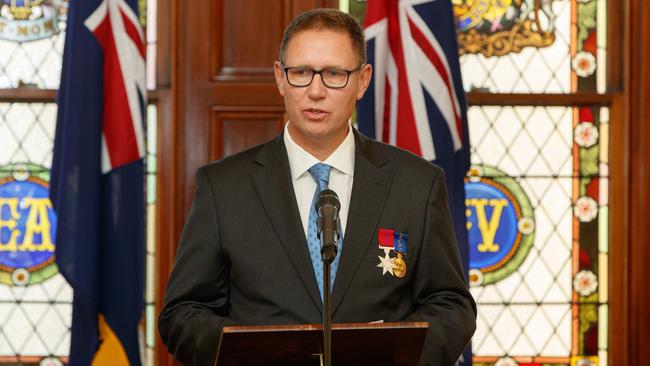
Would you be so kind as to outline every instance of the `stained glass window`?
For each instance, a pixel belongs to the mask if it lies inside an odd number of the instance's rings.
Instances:
[[[538,107],[479,106],[469,108],[473,166],[468,177],[467,200],[470,241],[470,281],[472,294],[479,305],[478,328],[473,340],[473,349],[476,364],[492,364],[498,361],[507,366],[512,361],[569,365],[583,359],[601,365],[606,364],[607,334],[607,205],[609,116],[607,108],[591,107]],[[520,213],[513,221],[518,237],[515,249],[500,248],[492,253],[481,245],[509,245],[507,228],[510,218],[505,216],[506,208],[499,207],[498,194],[484,195],[485,187],[494,187],[510,196],[503,199],[503,206],[518,205]],[[471,201],[487,197],[491,200],[482,207]],[[488,227],[479,228],[482,215]],[[488,226],[493,222],[497,225],[492,233]]]
[[[480,366],[541,365],[607,365],[608,301],[608,174],[609,110],[606,106],[573,106],[567,97],[567,106],[545,106],[473,105],[468,111],[472,166],[466,181],[466,211],[470,250],[470,287],[478,306],[477,331],[472,341],[473,363]],[[451,0],[456,18],[461,67],[465,90],[477,97],[482,93],[499,93],[507,100],[516,100],[512,93],[545,94],[603,93],[606,89],[606,0]],[[341,8],[362,21],[365,10],[365,1],[341,1]]]
[[[579,83],[581,90],[604,91],[606,27],[606,0],[515,0],[495,1],[485,5],[483,1],[467,0],[453,0],[458,25],[459,43],[464,84],[467,91],[488,91],[494,93],[570,93],[576,91]]]
[[[36,362],[45,356],[65,360],[70,342],[70,328],[72,305],[72,290],[52,264],[54,252],[52,246],[43,251],[28,247],[28,222],[32,214],[37,215],[38,211],[34,205],[23,210],[19,209],[35,191],[38,198],[42,200],[47,193],[56,119],[56,105],[51,103],[0,103],[0,139],[3,147],[0,151],[0,205],[3,226],[0,241],[0,308],[0,363]],[[44,232],[40,231],[37,238],[33,240],[36,246],[45,244]],[[56,223],[51,217],[38,215],[39,220],[44,220],[48,225]],[[18,225],[10,225],[11,217],[18,218]],[[12,237],[12,232],[21,231],[21,237]],[[12,201],[20,203],[12,206]],[[26,191],[33,193],[27,196]]]
[[[67,12],[67,1],[59,0],[31,6],[23,6],[22,2],[2,1],[0,7],[0,88],[34,87],[48,89],[54,89],[58,88],[59,83],[65,34],[65,23]]]
[[[56,219],[48,199],[48,186],[56,121],[56,105],[53,101],[45,103],[24,103],[10,100],[0,103],[0,365],[61,365],[66,362],[69,350],[73,291],[59,273],[53,261]],[[34,89],[57,89],[59,84],[68,2],[64,0],[43,2],[20,2],[0,1],[0,89],[21,88],[22,92]],[[155,105],[148,108],[147,195],[147,283],[145,316],[146,336],[144,340],[147,348],[144,362],[152,366],[155,331],[154,306],[155,234],[156,110]],[[147,29],[147,54],[155,54],[155,30]],[[155,87],[155,64],[148,64],[148,86]],[[149,13],[142,12],[141,21],[155,14],[155,6],[149,6]],[[145,10],[145,0],[140,0],[140,7]]]
[[[52,103],[0,103],[0,192],[2,231],[0,235],[0,364],[37,363],[45,358],[54,362],[65,361],[69,350],[70,337],[72,290],[53,265],[53,246],[45,246],[50,241],[44,237],[49,230],[43,225],[55,225],[51,210],[46,203],[41,206],[46,210],[40,211],[36,205],[26,203],[30,200],[47,200],[47,192],[56,118],[56,105]],[[36,227],[37,234],[30,238],[29,229]],[[20,232],[20,237],[13,237],[13,232]],[[15,226],[11,224],[12,218],[17,219]]]

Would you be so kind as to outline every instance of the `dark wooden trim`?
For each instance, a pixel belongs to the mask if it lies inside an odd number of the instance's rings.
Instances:
[[[161,88],[163,89],[148,90],[147,93],[147,97],[148,103],[153,104],[157,104],[159,100],[163,94],[168,94],[170,89],[166,88]]]
[[[468,92],[467,97],[469,105],[515,105],[522,106],[526,105],[543,106],[566,106],[589,105],[599,105],[606,106],[612,103],[612,94],[607,93],[603,94],[508,94],[499,94],[475,92]],[[49,89],[0,89],[0,102],[55,102],[57,90]],[[159,97],[160,89],[148,91],[148,102],[155,103]],[[275,85],[270,86],[269,100],[275,101],[281,99],[274,92]],[[227,95],[221,93],[221,88],[217,87],[213,87],[216,97],[222,100],[226,99]],[[166,85],[158,85],[159,88],[166,88]],[[241,85],[242,89],[248,87],[248,85]],[[233,87],[239,87],[239,85],[233,85]]]
[[[50,103],[56,101],[57,89],[16,88],[14,89],[0,89],[0,102],[7,103],[15,102],[20,103]]]
[[[284,112],[284,106],[272,105],[267,106],[246,106],[245,109],[246,112]],[[218,112],[237,112],[242,111],[242,106],[217,105],[216,105],[211,107],[211,111]]]
[[[175,142],[175,125],[172,118],[173,106],[171,99],[172,91],[160,95],[158,102],[157,154],[156,197],[156,259],[157,263],[156,278],[155,308],[157,314],[161,310],[168,277],[175,257],[175,225],[176,218],[174,212],[177,205],[174,193],[177,189],[177,178],[178,174],[175,163],[177,151],[177,146]],[[158,335],[156,325],[156,342],[155,347],[156,365],[172,365],[173,360]]]
[[[222,82],[210,84],[207,88],[207,92],[211,100],[218,101],[218,105],[243,105],[254,106],[258,105],[269,106],[284,106],[282,98],[278,93],[275,81],[270,81],[266,83],[250,82],[243,82],[240,78],[239,82],[226,83]],[[248,95],[243,101],[240,95]]]
[[[15,355],[11,356],[0,356],[0,364],[15,365],[13,364],[20,365],[39,365],[43,358],[42,356],[30,356]],[[68,364],[69,358],[68,356],[56,357],[64,364]]]
[[[0,102],[5,103],[52,103],[56,102],[58,89],[42,89],[20,88],[16,88],[14,89],[0,89]],[[148,103],[156,103],[156,102],[162,90],[156,89],[158,90],[151,90],[147,91],[147,97]]]
[[[610,64],[608,80],[613,83],[612,89],[617,88],[619,82],[623,92],[615,97],[612,112],[611,160],[610,215],[611,220],[610,281],[609,365],[650,365],[650,354],[645,352],[650,340],[650,316],[647,310],[650,306],[650,296],[646,279],[650,274],[650,266],[646,265],[650,257],[650,247],[647,243],[650,232],[649,218],[650,202],[650,130],[646,125],[650,108],[650,40],[647,36],[650,26],[647,20],[650,15],[650,4],[645,0],[609,0],[619,6],[617,10],[612,3],[612,14],[608,14],[613,29],[607,35],[614,37],[608,44],[622,40],[620,62]],[[617,14],[621,14],[622,21],[615,19]]]
[[[171,79],[172,67],[170,54],[171,40],[171,34],[170,29],[172,12],[171,1],[173,0],[156,0],[157,4],[157,15],[156,54],[156,84],[158,88],[170,87],[171,83]]]
[[[650,30],[650,24],[647,20],[650,15],[650,3],[646,0],[630,0],[626,2],[625,15],[627,22],[624,28],[625,35],[624,86],[626,101],[624,123],[629,124],[625,128],[627,143],[623,148],[628,159],[622,163],[629,164],[629,170],[623,179],[627,179],[629,193],[624,202],[627,206],[627,230],[629,243],[626,272],[627,278],[626,287],[627,333],[627,343],[623,345],[628,358],[624,364],[633,365],[650,365],[650,355],[647,351],[647,346],[650,342],[650,294],[646,280],[650,274],[650,267],[647,263],[650,258],[650,246],[647,241],[650,236],[649,214],[650,208],[650,130],[646,124],[650,110],[650,92],[647,88],[650,84],[650,39],[647,35]]]
[[[596,105],[607,106],[611,104],[612,98],[611,94],[584,93],[582,94],[500,94],[476,92],[470,92],[465,94],[467,95],[467,100],[469,105],[493,105],[538,106],[567,106]]]
[[[162,69],[157,71],[157,84],[162,87],[169,85],[158,97],[158,142],[157,169],[156,256],[156,290],[155,299],[156,319],[162,307],[169,274],[173,265],[177,243],[182,227],[184,215],[182,211],[182,192],[184,192],[184,134],[183,121],[184,99],[183,95],[184,89],[182,72],[185,68],[183,56],[183,34],[184,28],[182,23],[185,1],[181,0],[158,0],[158,19],[157,26],[159,45],[157,50],[158,64]],[[156,333],[155,354],[154,365],[173,366],[178,364]]]
[[[209,28],[209,36],[212,41],[209,50],[209,74],[214,80],[214,76],[217,74],[217,70],[221,65],[218,55],[218,52],[222,49],[223,41],[223,28],[214,26]],[[209,11],[212,21],[218,21],[221,19],[216,19],[218,15],[223,11],[223,0],[215,0],[210,2],[209,8],[205,11]]]

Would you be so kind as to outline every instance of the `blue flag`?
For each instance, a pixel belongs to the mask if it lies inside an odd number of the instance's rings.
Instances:
[[[50,196],[58,218],[56,241],[56,262],[60,271],[74,289],[69,365],[109,364],[120,365],[141,365],[138,327],[144,309],[145,215],[143,157],[146,151],[144,139],[145,63],[145,48],[144,35],[139,24],[136,0],[70,0],[61,81],[57,99],[58,107]]]
[[[358,125],[361,132],[376,139],[410,151],[441,166],[445,172],[450,207],[462,262],[467,276],[468,266],[468,241],[466,227],[464,178],[470,166],[470,152],[465,98],[461,78],[455,24],[451,2],[438,0],[405,1],[385,0],[368,0],[364,24],[367,44],[368,62],[373,65],[374,73],[370,86],[364,97],[358,104]],[[459,360],[459,365],[472,365],[470,346]]]

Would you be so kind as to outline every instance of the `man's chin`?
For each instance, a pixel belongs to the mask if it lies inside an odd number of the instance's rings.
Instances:
[[[296,132],[306,137],[311,138],[325,137],[328,132],[328,125],[327,121],[319,121],[307,120],[303,119],[300,123],[293,126],[293,129],[290,129],[291,132]]]

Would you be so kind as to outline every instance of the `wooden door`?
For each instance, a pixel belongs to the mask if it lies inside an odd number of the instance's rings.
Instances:
[[[336,7],[338,0],[158,0],[157,90],[151,93],[159,109],[156,230],[157,236],[157,310],[161,306],[168,275],[174,260],[179,236],[194,192],[193,176],[197,167],[272,137],[279,132],[285,119],[282,101],[275,88],[272,69],[284,26],[299,12],[315,7]],[[615,365],[649,365],[650,354],[641,350],[650,340],[649,314],[650,293],[647,289],[650,228],[648,224],[650,173],[650,130],[646,125],[650,100],[650,27],[650,4],[644,0],[608,0],[608,96],[593,98],[577,95],[575,99],[578,103],[600,103],[603,99],[612,100],[611,159],[616,162],[611,168],[611,248],[609,284],[610,304],[609,363]],[[53,100],[52,92],[7,93],[0,90],[0,100]],[[522,94],[508,104],[566,103],[566,95],[550,95],[538,100]],[[469,94],[470,104],[503,104],[502,96]],[[159,340],[156,345],[157,365],[175,364]]]
[[[169,26],[169,41],[160,48],[169,47],[167,55],[158,55],[162,58],[169,57],[169,75],[158,76],[158,80],[169,80],[169,93],[159,93],[160,104],[165,106],[159,113],[164,114],[159,129],[158,209],[157,216],[158,229],[157,252],[157,310],[160,310],[169,272],[172,267],[181,230],[194,193],[194,174],[199,166],[268,140],[280,133],[286,118],[282,99],[276,89],[273,72],[273,62],[278,59],[278,52],[284,28],[295,15],[314,7],[338,7],[338,0],[200,0],[196,1],[162,0],[166,7],[159,10],[159,21]],[[158,365],[173,365],[174,361],[162,344],[157,342]]]

